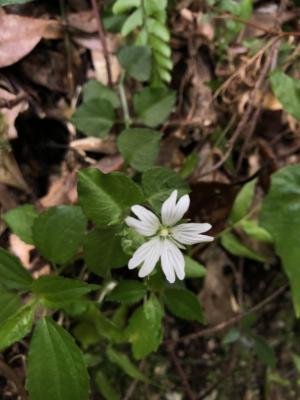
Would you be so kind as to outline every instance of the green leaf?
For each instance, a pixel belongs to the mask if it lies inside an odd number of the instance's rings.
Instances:
[[[285,110],[298,120],[300,120],[300,81],[294,79],[281,71],[274,71],[270,77],[271,87],[275,95]]]
[[[80,207],[76,206],[64,206],[53,207],[42,213],[35,221],[33,227],[33,236],[34,242],[38,250],[46,259],[59,264],[63,264],[72,260],[76,255],[77,251],[83,240],[86,227],[87,221]]]
[[[199,162],[199,157],[197,153],[190,153],[186,158],[183,164],[179,173],[180,176],[185,179],[189,177],[195,170],[196,169]]]
[[[192,292],[186,289],[182,288],[166,288],[165,293],[164,300],[167,307],[171,313],[180,318],[187,320],[193,320],[197,321],[201,323],[204,321],[202,308],[200,304],[196,295]]]
[[[132,205],[142,203],[144,199],[141,188],[123,173],[116,172],[108,174],[104,174],[99,170],[92,168],[80,170],[78,174],[79,179],[78,184],[78,189],[79,201],[87,217],[101,227],[114,224],[119,223],[129,210]]]
[[[129,323],[127,330],[128,338],[132,346],[132,350],[133,354],[136,359],[141,359],[145,357],[152,352],[157,350],[162,340],[162,329],[161,322],[157,316],[158,313],[154,313],[154,319],[149,310],[145,305],[138,308],[131,317]],[[151,304],[149,309],[153,308]]]
[[[3,322],[0,326],[0,351],[8,347],[14,343],[20,340],[30,332],[32,327],[34,315],[36,304],[32,303],[31,305],[26,305],[21,308]]]
[[[243,229],[247,235],[256,240],[269,243],[273,243],[273,241],[272,237],[269,232],[265,229],[258,225],[258,221],[256,220],[251,220],[243,219],[239,224]]]
[[[294,306],[297,317],[300,317],[300,271],[299,267],[300,257],[300,197],[300,164],[289,166],[281,169],[272,175],[271,187],[263,202],[260,224],[270,233],[274,241],[275,249],[276,253],[280,256],[285,271],[289,279],[291,287]]]
[[[32,233],[32,227],[35,220],[38,216],[38,213],[32,205],[26,204],[28,205],[23,205],[12,210],[11,210],[4,214],[3,219],[12,231],[25,242],[29,244],[33,244]]]
[[[121,14],[133,8],[135,8],[140,7],[141,3],[141,0],[117,0],[114,4],[112,9],[114,14]]]
[[[155,13],[157,13],[166,9],[167,5],[167,0],[147,0],[145,3],[145,10],[147,15],[151,15]]]
[[[0,247],[0,278],[1,284],[7,288],[7,289],[11,289],[28,290],[32,282],[32,278],[29,272],[23,267],[18,258],[14,256],[5,250]]]
[[[128,357],[128,356],[113,349],[113,348],[109,347],[107,350],[107,355],[110,361],[118,366],[129,376],[134,379],[137,379],[142,381],[146,383],[149,382],[148,378],[134,365]]]
[[[155,327],[159,325],[164,315],[164,311],[161,304],[157,298],[154,294],[151,294],[151,295],[147,302],[144,303],[144,312],[146,317],[151,323],[153,327]]]
[[[118,96],[115,92],[114,90],[109,87],[104,85],[98,81],[93,79],[90,79],[83,87],[83,93],[84,103],[89,101],[93,99],[101,99],[106,100],[111,104],[113,108],[118,108],[120,105],[120,101]]]
[[[273,349],[263,337],[256,335],[251,335],[251,336],[254,341],[254,350],[259,360],[266,365],[271,368],[275,368],[277,361],[276,356]]]
[[[206,268],[201,264],[197,261],[188,256],[184,256],[185,262],[185,277],[188,278],[201,278],[205,276],[206,274]]]
[[[115,389],[116,385],[111,383],[108,378],[103,372],[99,371],[98,370],[95,378],[95,382],[98,389],[105,400],[118,400],[121,398]]]
[[[149,129],[141,128],[130,128],[121,132],[118,138],[118,147],[125,160],[134,168],[138,171],[142,172],[147,170],[153,166],[157,158],[159,151],[159,144],[161,137],[160,132]]]
[[[7,291],[4,289],[0,287],[0,326],[6,319],[10,317],[17,312],[21,306],[21,302],[19,296],[15,293]]]
[[[154,210],[159,211],[162,204],[167,198],[173,190],[177,189],[179,196],[181,196],[189,192],[189,188],[186,182],[173,171],[167,168],[161,167],[154,167],[148,171],[143,174],[142,180],[142,184],[147,200]]]
[[[240,257],[244,257],[255,260],[255,261],[264,262],[266,261],[265,257],[259,254],[258,254],[249,248],[247,247],[236,238],[232,233],[226,232],[221,235],[221,243],[224,248],[230,253],[236,256]]]
[[[159,21],[153,18],[148,18],[146,21],[146,23],[147,31],[152,34],[156,36],[163,41],[168,42],[170,39],[170,35],[169,31],[164,23],[162,23]]]
[[[102,277],[106,277],[111,268],[118,268],[124,266],[127,262],[129,257],[124,252],[121,245],[121,239],[118,228],[111,227],[107,229],[96,229],[88,233],[84,241],[84,259],[90,271]]]
[[[147,291],[147,290],[143,283],[139,281],[131,280],[124,280],[119,283],[116,287],[110,294],[108,297],[109,300],[119,302],[123,304],[128,304],[128,305],[136,303],[143,299]]]
[[[73,301],[94,290],[98,290],[100,286],[88,284],[77,280],[66,278],[59,276],[42,276],[33,282],[32,286],[32,290],[34,294],[41,298],[49,306],[59,307],[59,306]]]
[[[38,322],[30,345],[28,361],[28,375],[27,386],[31,400],[87,400],[89,396],[89,379],[83,357],[72,336],[60,326],[47,317]]]
[[[236,198],[232,209],[230,214],[229,219],[231,223],[235,223],[240,220],[247,215],[248,212],[253,200],[256,185],[257,179],[254,179],[244,185],[238,194]]]
[[[174,106],[176,98],[174,92],[166,88],[156,88],[146,87],[139,92],[135,94],[133,99],[134,109],[140,121],[141,121],[146,125],[151,127],[155,127],[163,123],[167,119],[171,112]]]
[[[143,22],[143,17],[142,10],[139,8],[130,15],[123,24],[121,32],[123,36],[126,36],[132,32],[133,30],[139,26],[141,26]]]
[[[90,136],[94,136],[100,138],[104,138],[109,132],[114,123],[115,119],[115,113],[111,102],[102,98],[92,98],[85,102],[77,108],[71,119],[71,120],[79,131],[80,130],[83,134]]]
[[[133,46],[126,46],[121,49],[118,55],[118,58],[121,65],[130,76],[135,79],[142,82],[146,81],[150,79],[151,67],[151,51],[150,47],[144,46],[137,46],[131,45]]]

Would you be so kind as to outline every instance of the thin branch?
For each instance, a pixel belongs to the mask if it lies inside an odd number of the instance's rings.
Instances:
[[[174,346],[168,346],[167,350],[170,355],[170,356],[175,367],[178,375],[181,381],[183,388],[185,391],[188,399],[191,400],[196,400],[196,397],[189,383],[186,375],[180,364],[175,352]]]
[[[165,342],[165,344],[172,344],[182,342],[188,340],[193,340],[198,339],[204,337],[213,335],[222,331],[225,329],[235,325],[240,322],[244,318],[250,315],[255,312],[261,311],[265,306],[284,293],[288,286],[287,284],[278,289],[273,293],[262,301],[247,311],[231,318],[216,325],[199,331],[173,339],[170,339]]]
[[[100,41],[102,45],[103,51],[103,53],[105,60],[109,86],[112,86],[113,83],[112,78],[111,66],[109,56],[105,34],[103,25],[98,6],[96,0],[91,0],[91,2],[96,20],[97,24],[97,28]]]

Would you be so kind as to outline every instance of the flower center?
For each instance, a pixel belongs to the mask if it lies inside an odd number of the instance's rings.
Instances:
[[[169,232],[168,228],[164,227],[161,227],[160,232],[159,230],[159,235],[164,238],[168,236],[169,236]]]

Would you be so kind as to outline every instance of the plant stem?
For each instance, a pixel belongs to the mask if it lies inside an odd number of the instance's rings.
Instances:
[[[130,117],[128,104],[125,91],[124,83],[124,79],[125,75],[123,71],[121,77],[120,81],[119,86],[118,85],[120,99],[123,112],[124,116],[124,121],[126,129],[129,128],[132,122],[131,118]]]

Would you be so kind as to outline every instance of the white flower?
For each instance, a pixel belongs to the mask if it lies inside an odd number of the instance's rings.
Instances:
[[[150,274],[153,270],[160,259],[163,272],[170,283],[175,283],[176,276],[182,281],[185,276],[185,263],[183,255],[179,248],[184,249],[184,245],[190,245],[202,242],[209,242],[213,240],[213,237],[201,234],[211,229],[210,223],[185,223],[176,225],[183,217],[190,205],[190,198],[186,194],[177,201],[177,190],[174,190],[169,197],[163,204],[161,210],[161,221],[154,213],[142,206],[138,205],[134,205],[131,210],[138,218],[126,217],[126,224],[140,234],[148,238],[146,242],[137,249],[130,260],[128,265],[129,269],[133,269],[141,265],[138,276],[142,278]]]

